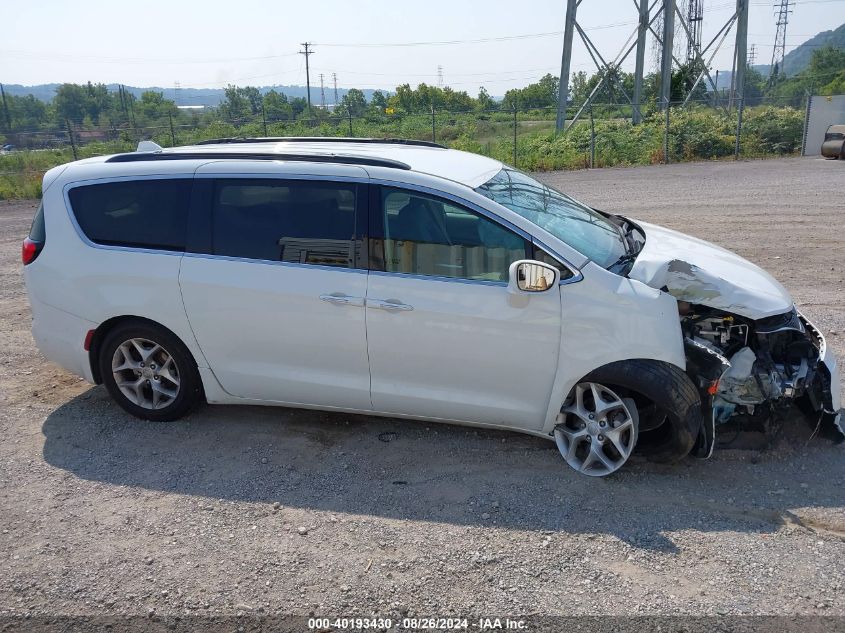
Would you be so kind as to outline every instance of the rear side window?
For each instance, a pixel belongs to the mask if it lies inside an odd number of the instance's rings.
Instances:
[[[44,215],[44,206],[42,201],[37,210],[32,222],[29,234],[29,240],[43,244],[46,239],[46,231]]]
[[[185,247],[188,211],[192,181],[188,179],[154,179],[148,180],[126,181],[75,187],[68,192],[73,212],[82,231],[91,241],[99,244],[138,247],[162,250],[184,251]]]
[[[356,184],[318,181],[220,179],[215,182],[212,213],[213,241],[213,254],[260,260],[342,267],[353,266],[356,209],[358,194]]]

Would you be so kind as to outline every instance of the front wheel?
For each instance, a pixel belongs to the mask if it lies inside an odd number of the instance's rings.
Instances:
[[[694,384],[680,368],[658,361],[636,359],[608,364],[590,373],[577,384],[562,407],[555,433],[558,446],[567,462],[582,473],[597,476],[607,475],[619,469],[634,450],[654,462],[676,462],[689,454],[695,444],[702,426],[702,411],[699,393]],[[603,420],[608,425],[613,420],[613,428],[634,428],[633,432],[624,436],[618,444],[602,430],[609,426],[595,428],[594,422]],[[566,441],[566,434],[578,434],[581,430],[586,434],[572,435],[581,444],[580,453],[572,453],[572,443]],[[594,444],[600,433],[605,442],[598,448]],[[586,435],[591,435],[588,445]]]
[[[630,398],[622,398],[609,388],[597,382],[583,382],[576,385],[573,392],[562,407],[554,433],[555,441],[565,461],[578,472],[591,476],[606,476],[621,468],[628,459],[636,446],[638,433],[638,418],[636,406]]]
[[[154,324],[142,322],[130,322],[118,326],[107,334],[100,348],[99,365],[104,384],[112,397],[123,409],[139,418],[156,421],[170,421],[178,419],[184,415],[200,401],[202,393],[201,383],[196,365],[190,353],[181,341],[169,331]]]

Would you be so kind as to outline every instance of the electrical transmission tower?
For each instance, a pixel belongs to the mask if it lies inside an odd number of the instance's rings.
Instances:
[[[338,94],[337,79],[337,75],[333,71],[332,75],[334,90],[334,101],[335,107],[339,102]]]
[[[440,64],[437,67],[437,84],[438,88],[442,89],[444,86],[443,72],[443,68]]]
[[[181,92],[181,84],[178,80],[174,84],[174,101],[177,106],[180,104]]]
[[[324,79],[324,74],[321,72],[319,76],[320,80],[320,84],[321,104],[321,108],[324,109],[326,108],[325,94]]]
[[[789,14],[793,12],[790,8],[790,0],[780,0],[774,5],[777,17],[777,28],[771,64],[771,74],[773,75],[781,71],[785,54],[787,25]]]
[[[310,55],[314,54],[314,51],[310,49],[311,43],[305,41],[302,45],[304,49],[303,51],[299,51],[299,54],[303,54],[305,56],[306,70],[307,98],[307,102],[309,115],[312,113],[310,83],[310,72],[309,59]]]
[[[749,49],[747,61],[747,67],[752,68],[756,61],[756,45],[752,44]]]
[[[702,43],[703,21],[703,0],[689,0],[687,10],[687,25],[688,29],[687,50],[687,63],[693,63],[700,55]]]
[[[638,24],[615,56],[605,57],[577,20],[578,7],[588,0],[566,0],[566,13],[560,73],[556,131],[561,132],[580,118],[582,114],[590,109],[597,95],[611,83],[616,83],[616,88],[631,106],[633,123],[640,123],[642,115],[644,72],[647,36],[651,36],[660,43],[660,59],[659,106],[665,110],[671,106],[672,69],[685,65],[674,52],[676,23],[685,33],[688,41],[701,43],[701,20],[696,20],[692,29],[688,23],[690,12],[682,9],[674,0],[635,0],[634,4],[639,16]],[[735,33],[734,55],[736,88],[734,95],[738,103],[742,103],[747,56],[748,15],[750,0],[735,0],[735,10],[706,45],[697,45],[692,47],[695,72],[683,103],[685,106],[705,77],[715,91],[715,84],[709,70],[713,60],[733,28]],[[582,104],[572,104],[578,107],[573,117],[568,119],[570,91],[570,75],[574,36],[577,32],[601,76]],[[620,68],[630,54],[635,51],[635,64],[633,92],[630,96],[622,82],[618,80]],[[702,10],[696,9],[694,16],[699,16]]]

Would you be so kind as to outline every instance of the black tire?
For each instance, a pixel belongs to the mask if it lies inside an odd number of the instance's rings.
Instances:
[[[646,431],[641,427],[635,451],[651,461],[663,463],[677,462],[689,454],[696,442],[702,423],[702,413],[700,396],[694,384],[681,369],[664,362],[637,359],[612,363],[592,372],[582,380],[601,383],[628,393],[640,407],[645,403],[654,405],[662,414],[663,422],[655,428]]]
[[[161,326],[141,320],[121,323],[107,333],[101,345],[98,362],[103,383],[116,403],[133,416],[152,421],[172,421],[181,418],[202,400],[202,384],[195,361],[187,348],[172,332]],[[112,369],[112,360],[117,349],[121,344],[131,339],[145,339],[158,344],[171,356],[175,364],[179,379],[179,389],[176,396],[164,407],[153,409],[145,408],[131,401],[118,387]]]

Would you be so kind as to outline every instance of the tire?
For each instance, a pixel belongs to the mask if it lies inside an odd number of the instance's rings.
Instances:
[[[195,361],[187,348],[173,333],[159,325],[140,320],[122,323],[107,333],[101,345],[98,362],[103,383],[116,403],[129,413],[139,418],[154,421],[172,421],[181,418],[202,400],[202,384]],[[118,368],[118,374],[124,387],[119,386],[114,367]],[[147,353],[151,354],[144,363],[143,355]],[[135,399],[131,398],[124,391],[132,393]]]
[[[590,373],[582,381],[593,381],[617,387],[631,395],[639,405],[653,405],[661,414],[662,423],[650,430],[641,417],[639,434],[635,451],[653,462],[668,463],[676,462],[688,455],[696,443],[702,424],[702,410],[699,392],[686,374],[679,368],[663,362],[637,359],[612,363]]]

